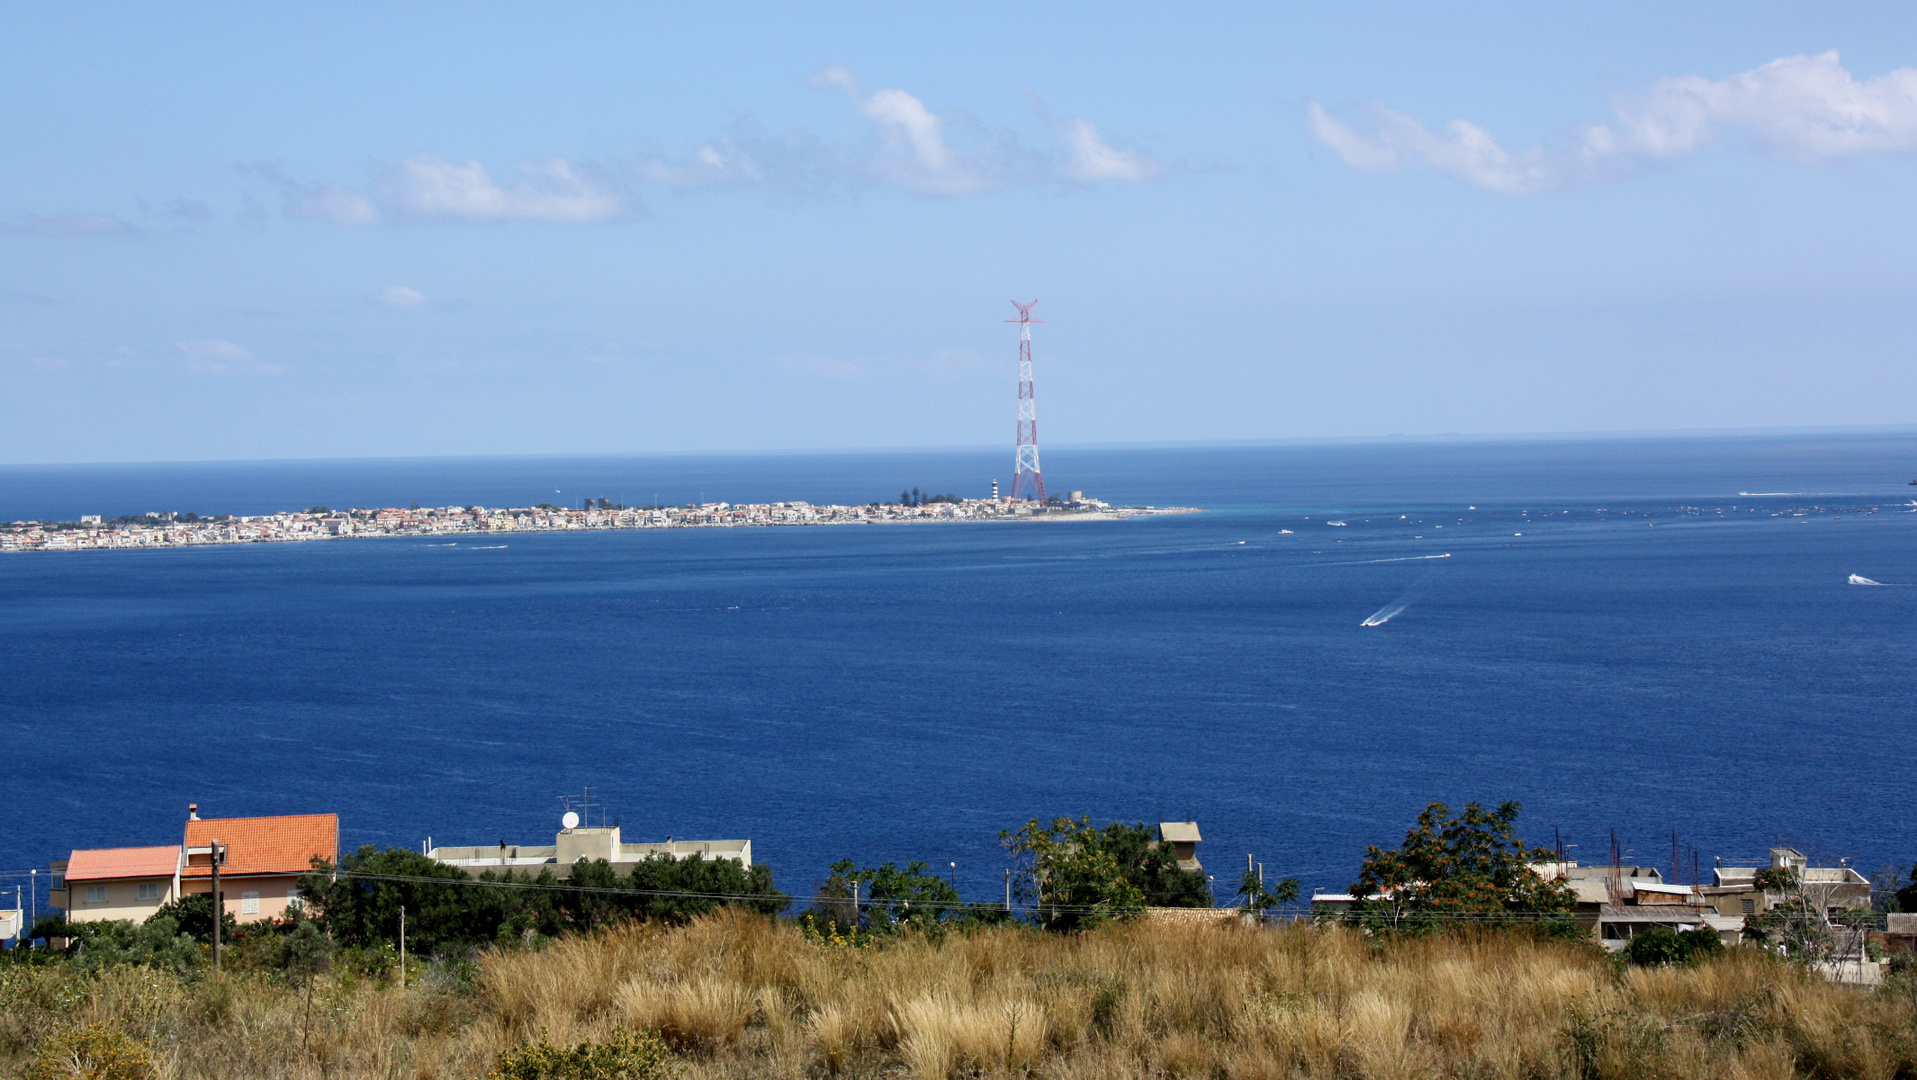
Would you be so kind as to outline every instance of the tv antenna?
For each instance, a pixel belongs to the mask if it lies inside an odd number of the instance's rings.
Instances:
[[[604,811],[603,804],[595,804],[590,797],[590,786],[582,787],[582,794],[576,797],[568,795],[558,797],[565,811],[562,817],[562,825],[569,830],[577,827],[583,822],[590,825],[590,814],[593,807],[599,805],[603,825]],[[578,804],[575,811],[575,799]]]

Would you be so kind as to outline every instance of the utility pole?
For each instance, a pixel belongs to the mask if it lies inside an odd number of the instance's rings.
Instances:
[[[223,902],[220,885],[220,870],[223,859],[223,847],[215,838],[210,844],[209,858],[211,869],[211,884],[213,939],[213,966],[216,971],[220,971],[222,944],[221,939]]]
[[[1018,394],[1018,431],[1011,496],[1015,502],[1023,494],[1043,504],[1047,498],[1040,468],[1036,429],[1034,387],[1032,369],[1030,324],[1043,321],[1030,319],[1030,311],[1037,301],[1026,304],[1011,301],[1019,313],[1019,318],[1005,321],[1020,325],[1019,385]]]
[[[406,948],[405,944],[406,916],[406,909],[402,905],[399,910],[399,984],[401,989],[405,988],[406,970]]]
[[[1005,910],[1009,917],[1012,911],[1012,870],[1008,868],[1004,871],[1005,877],[1004,889],[1005,901]]]
[[[854,907],[852,925],[853,934],[856,934],[860,920],[860,902],[859,897],[860,881],[854,877],[851,881],[852,889],[852,898]]]

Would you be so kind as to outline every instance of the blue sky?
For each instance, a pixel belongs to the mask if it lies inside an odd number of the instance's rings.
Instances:
[[[1035,348],[1041,440],[1078,443],[1905,424],[1917,421],[1912,186],[1917,177],[1917,16],[1902,5],[948,5],[554,5],[110,6],[8,4],[0,75],[0,462],[991,445],[1013,441],[1016,338],[1008,299],[1039,299]]]

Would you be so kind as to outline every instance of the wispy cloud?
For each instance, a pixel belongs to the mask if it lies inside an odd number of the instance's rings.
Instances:
[[[185,356],[188,369],[198,374],[232,374],[252,372],[268,374],[280,374],[283,370],[281,365],[261,362],[250,350],[223,339],[211,339],[176,342],[177,346]]]
[[[964,196],[1004,187],[1052,182],[1139,182],[1167,174],[1169,167],[1145,151],[1114,149],[1091,122],[1082,118],[1055,118],[1033,102],[1062,145],[1055,151],[1028,149],[1012,132],[988,130],[963,112],[939,113],[914,94],[899,88],[865,89],[850,69],[833,65],[809,76],[811,85],[841,91],[867,124],[863,146],[838,145],[803,130],[770,139],[751,127],[708,142],[683,159],[650,156],[640,161],[635,175],[645,182],[681,187],[756,187],[803,193],[863,187],[886,187],[934,196]]]
[[[1836,50],[1813,56],[1788,56],[1716,82],[1695,75],[1661,79],[1640,92],[1615,101],[1613,123],[1579,127],[1561,147],[1506,151],[1487,130],[1464,120],[1453,120],[1438,134],[1411,117],[1378,105],[1363,122],[1336,118],[1316,101],[1307,104],[1307,123],[1314,136],[1354,168],[1375,173],[1420,164],[1487,190],[1519,194],[1620,175],[1646,161],[1679,159],[1705,149],[1720,132],[1741,134],[1750,144],[1783,159],[1812,163],[1862,154],[1917,151],[1917,68],[1904,67],[1861,82],[1845,69]]]
[[[126,235],[136,231],[132,224],[115,215],[102,213],[70,212],[61,214],[47,215],[24,213],[0,223],[0,234],[47,237],[102,237]]]
[[[373,304],[394,309],[418,309],[431,305],[431,300],[421,292],[403,285],[392,285],[373,294],[368,298]]]
[[[520,179],[509,187],[496,183],[478,161],[453,164],[435,155],[423,154],[401,161],[382,184],[387,204],[404,215],[420,219],[449,218],[472,221],[515,220],[574,223],[603,221],[622,214],[627,208],[627,200],[600,177],[598,169],[554,157],[536,165],[520,165]]]
[[[811,85],[840,92],[864,122],[865,139],[849,146],[801,129],[772,136],[748,121],[680,156],[649,152],[624,162],[598,163],[555,158],[518,165],[511,180],[498,179],[479,161],[456,162],[425,152],[383,168],[363,187],[300,181],[268,163],[247,170],[279,189],[283,214],[352,226],[419,221],[527,221],[589,223],[618,219],[642,210],[631,189],[641,184],[684,189],[755,189],[785,194],[818,195],[864,188],[891,188],[930,196],[959,197],[1019,184],[1145,182],[1173,170],[1145,150],[1115,148],[1091,121],[1078,117],[1058,118],[1039,110],[1060,144],[1054,150],[1029,149],[1010,130],[990,130],[962,111],[937,112],[915,95],[900,88],[865,89],[849,69],[833,65],[810,76]]]
[[[498,183],[479,161],[451,162],[431,153],[406,158],[383,172],[369,192],[333,184],[305,183],[292,179],[274,165],[257,165],[253,171],[281,190],[283,212],[291,217],[322,218],[343,225],[368,225],[384,222],[449,220],[474,222],[515,220],[566,223],[598,222],[621,216],[633,209],[632,200],[608,179],[606,170],[557,158],[518,167],[518,178],[509,184]]]

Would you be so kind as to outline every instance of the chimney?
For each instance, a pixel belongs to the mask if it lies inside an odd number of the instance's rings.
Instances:
[[[188,812],[188,821],[194,821],[200,820],[197,803],[189,803]]]

